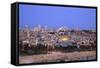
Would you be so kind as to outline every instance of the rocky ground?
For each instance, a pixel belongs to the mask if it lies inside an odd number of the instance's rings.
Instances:
[[[96,51],[83,51],[79,52],[75,51],[77,52],[71,52],[67,53],[63,52],[49,52],[46,54],[30,55],[28,56],[19,56],[19,64],[32,63],[43,63],[50,62],[54,62],[67,61],[65,62],[69,61],[82,60],[91,60],[96,59]]]

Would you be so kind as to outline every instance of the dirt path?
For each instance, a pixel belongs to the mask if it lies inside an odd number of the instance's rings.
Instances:
[[[65,61],[69,61],[82,60],[91,60],[96,58],[96,51],[87,51],[83,52],[75,52],[69,53],[55,52],[49,52],[49,54],[42,54],[38,55],[24,56],[19,56],[19,62],[20,64],[27,63],[35,63],[48,62],[56,62]]]

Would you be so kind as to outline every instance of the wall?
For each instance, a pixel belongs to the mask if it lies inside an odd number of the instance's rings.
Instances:
[[[0,5],[0,68],[16,68],[16,66],[11,65],[10,62],[10,4],[14,2],[17,0],[15,0],[1,0]],[[26,2],[32,2],[45,3],[49,3],[60,4],[75,5],[79,5],[94,6],[98,6],[98,12],[100,11],[100,0],[25,0],[27,1],[23,0],[18,0],[17,1]],[[33,68],[31,67],[38,68],[77,68],[75,67],[80,68],[85,68],[83,67],[88,68],[98,68],[99,66],[100,58],[99,56],[99,61],[97,62],[90,62],[74,63],[58,64],[42,65],[38,65],[32,66],[34,65],[28,66],[22,66],[18,68]],[[99,20],[98,21],[98,29],[100,29],[100,25]],[[98,52],[100,52],[100,47],[98,44],[98,50],[99,48]],[[98,19],[99,19],[100,18],[100,14],[98,13]],[[100,38],[98,42],[100,45]],[[97,55],[100,56],[100,53]],[[100,31],[97,32],[100,33]]]

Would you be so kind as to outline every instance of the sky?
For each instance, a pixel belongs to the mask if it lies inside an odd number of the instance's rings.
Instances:
[[[33,28],[39,25],[43,26],[47,26],[47,28],[56,28],[56,29],[61,27],[63,26],[68,28],[69,29],[76,29],[76,28],[80,29],[95,30],[96,28],[96,9],[94,8],[85,8],[69,7],[64,7],[50,6],[46,6],[34,5],[20,4],[19,7],[19,28],[21,29],[25,28],[25,24],[26,25],[30,28]]]

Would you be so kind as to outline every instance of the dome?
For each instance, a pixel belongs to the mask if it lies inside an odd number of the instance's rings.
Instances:
[[[65,41],[69,40],[69,36],[65,35],[61,35],[63,36],[59,36],[59,38],[61,41]]]
[[[60,31],[67,31],[67,28],[65,27],[61,27],[57,30]]]

